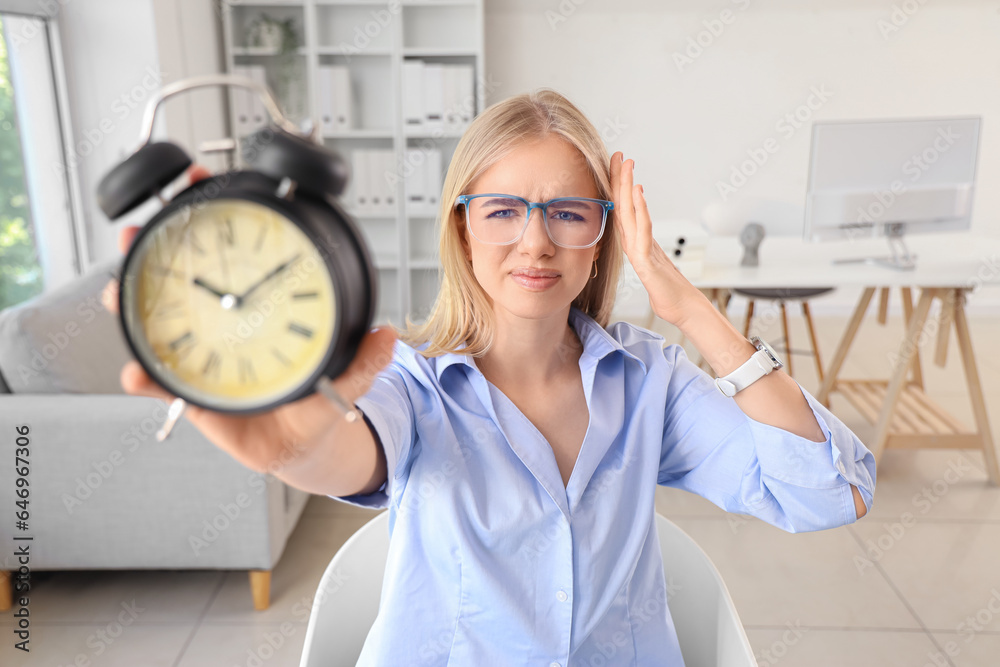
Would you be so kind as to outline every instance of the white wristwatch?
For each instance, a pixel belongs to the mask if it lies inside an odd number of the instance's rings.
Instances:
[[[721,393],[728,397],[732,397],[737,393],[762,377],[783,366],[783,363],[770,345],[755,335],[748,339],[758,350],[741,366],[726,376],[715,379],[715,383]]]

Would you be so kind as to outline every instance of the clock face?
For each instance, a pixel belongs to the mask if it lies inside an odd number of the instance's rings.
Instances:
[[[269,406],[302,386],[324,361],[335,332],[337,312],[333,280],[317,248],[299,226],[271,208],[241,199],[216,199],[197,206],[185,206],[157,222],[155,227],[139,238],[122,287],[122,313],[138,356],[169,391],[198,404],[218,410],[252,410]]]

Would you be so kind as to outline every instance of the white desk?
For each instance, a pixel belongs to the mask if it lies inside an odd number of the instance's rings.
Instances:
[[[870,264],[833,264],[832,259],[890,254],[885,239],[867,239],[850,242],[811,243],[793,238],[766,238],[760,249],[760,267],[747,268],[738,266],[743,252],[735,238],[710,238],[702,273],[690,282],[708,292],[724,313],[731,288],[768,287],[863,287],[862,294],[815,398],[828,405],[829,394],[838,390],[877,428],[874,442],[866,443],[878,460],[886,447],[982,449],[992,483],[1000,485],[1000,456],[991,434],[964,307],[967,294],[982,285],[1000,284],[1000,238],[955,234],[912,236],[905,241],[916,257],[916,268],[907,272]],[[885,324],[889,288],[901,289],[907,330],[901,343],[891,379],[884,380],[848,380],[837,377],[875,291],[881,287],[879,321]],[[972,432],[925,395],[918,346],[934,297],[942,300],[934,360],[940,367],[945,365],[948,336],[954,323],[977,429]],[[914,308],[910,288],[920,288],[920,298]]]

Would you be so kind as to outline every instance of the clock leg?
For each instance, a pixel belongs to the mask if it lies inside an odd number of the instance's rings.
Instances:
[[[266,610],[269,606],[271,574],[271,570],[250,570],[249,573],[250,586],[255,610]]]

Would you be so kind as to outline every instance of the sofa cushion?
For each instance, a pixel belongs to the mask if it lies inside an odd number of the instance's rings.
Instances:
[[[101,303],[101,293],[110,279],[110,271],[117,271],[122,260],[115,258],[95,266],[85,275],[68,284],[0,312],[0,372],[10,393],[52,394],[59,393],[123,394],[119,379],[122,366],[132,358],[123,335],[117,315],[108,312]]]

